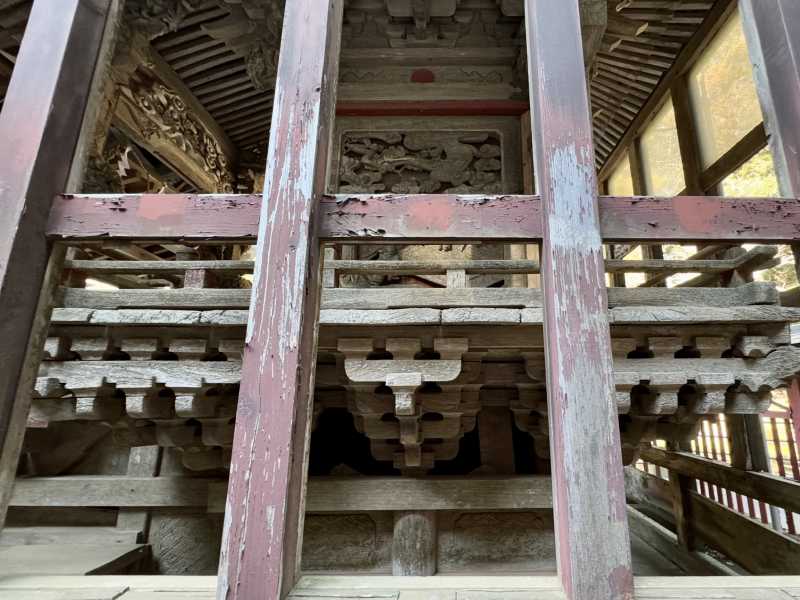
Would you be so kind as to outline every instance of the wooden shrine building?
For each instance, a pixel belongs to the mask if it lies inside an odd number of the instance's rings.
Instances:
[[[794,256],[800,257],[800,0],[0,0],[0,600],[383,598],[399,600],[595,600],[668,599],[791,600],[800,598],[800,295]]]

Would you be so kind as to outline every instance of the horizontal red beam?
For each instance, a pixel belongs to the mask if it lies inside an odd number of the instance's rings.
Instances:
[[[338,116],[476,116],[520,116],[529,110],[529,102],[514,100],[458,100],[454,101],[381,101],[359,102],[341,102],[337,104],[336,112]]]
[[[466,242],[492,239],[500,241],[519,242],[541,239],[542,233],[539,196],[383,195],[340,195],[323,197],[317,212],[319,236],[325,241],[370,242],[400,238],[409,242]],[[47,231],[51,239],[87,241],[109,239],[142,240],[222,241],[256,239],[261,198],[256,195],[173,195],[145,195],[97,196],[61,195],[54,200]],[[800,201],[793,199],[694,197],[659,198],[643,197],[628,198],[600,197],[600,225],[604,240],[610,242],[671,242],[788,243],[800,241]]]
[[[146,240],[227,240],[255,238],[257,234],[261,201],[261,195],[197,195],[175,194],[144,194],[140,195],[60,195],[54,200],[46,233],[50,238],[99,240],[108,239]]]

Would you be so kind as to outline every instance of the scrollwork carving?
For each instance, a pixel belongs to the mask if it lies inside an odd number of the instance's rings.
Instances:
[[[233,177],[222,147],[217,141],[187,107],[181,97],[158,80],[140,77],[121,89],[123,94],[137,109],[140,115],[147,118],[137,118],[140,132],[146,140],[159,139],[168,141],[201,164],[204,170],[212,176],[216,183],[218,192],[233,192]]]

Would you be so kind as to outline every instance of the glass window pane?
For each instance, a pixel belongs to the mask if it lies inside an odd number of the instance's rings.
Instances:
[[[769,148],[765,148],[723,180],[720,186],[722,195],[730,197],[778,197],[780,193],[771,153]]]
[[[678,138],[674,109],[672,103],[668,101],[656,116],[641,136],[640,145],[643,172],[647,194],[662,196],[672,196],[682,191],[685,187],[685,183]]]
[[[629,159],[629,155],[626,153],[609,177],[608,182],[608,193],[612,196],[634,196],[633,184]]]
[[[709,167],[763,120],[755,85],[746,43],[738,11],[723,27],[702,55],[690,73],[688,79],[689,89],[698,130],[703,166]]]
[[[644,273],[625,273],[624,276],[626,287],[637,287],[641,285],[645,282],[646,278]],[[643,251],[641,246],[637,246],[634,250],[627,255],[623,260],[629,260],[627,261],[637,260],[635,261],[643,260]]]

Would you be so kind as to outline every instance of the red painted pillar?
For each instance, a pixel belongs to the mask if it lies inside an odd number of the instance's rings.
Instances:
[[[26,353],[34,327],[34,318],[50,251],[44,233],[53,196],[65,191],[89,96],[94,69],[102,41],[110,0],[35,0],[0,117],[0,278],[0,385],[0,527],[4,521],[14,481],[37,366]]]
[[[568,600],[623,600],[633,598],[633,583],[620,440],[617,414],[598,208],[597,185],[581,36],[578,0],[526,0],[526,22],[535,171],[542,200],[543,232],[541,275],[544,295],[544,312],[555,531],[559,574]]]
[[[307,456],[316,354],[321,265],[315,213],[323,191],[335,97],[342,17],[342,0],[289,0],[286,5],[261,212],[253,292],[244,354],[218,580],[219,600],[272,600],[286,597],[294,585],[299,571],[307,471]]]

